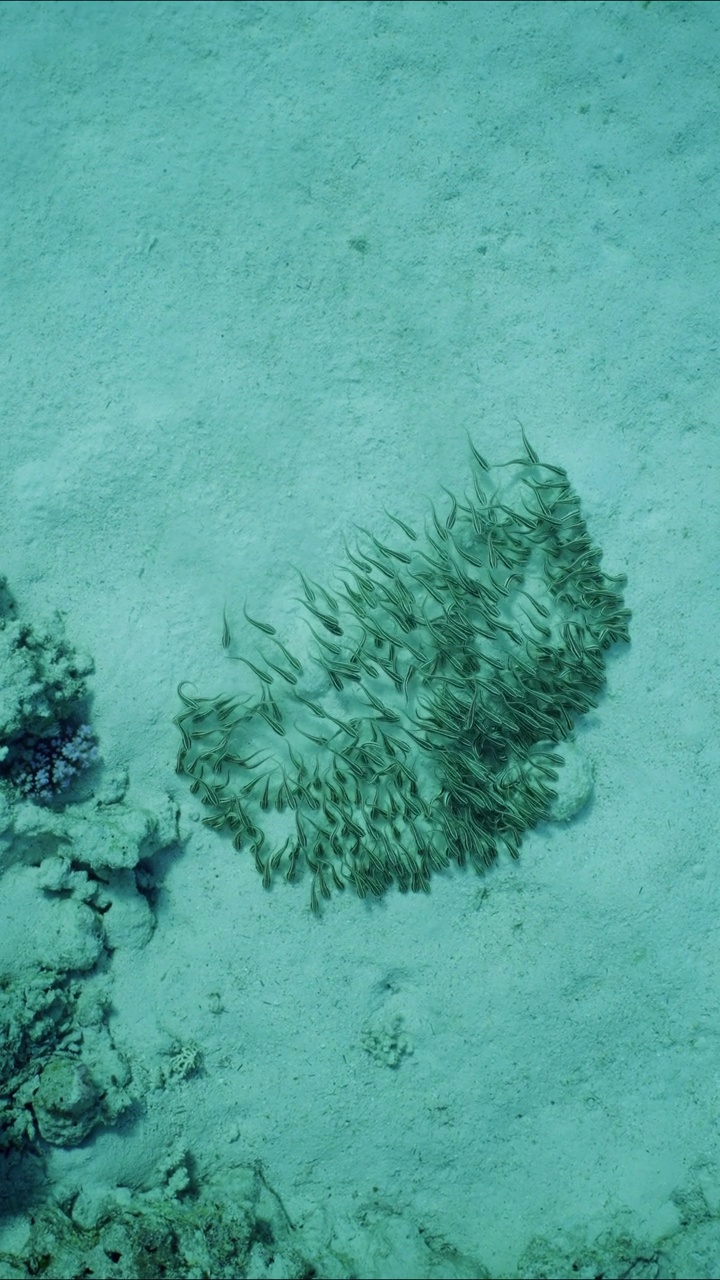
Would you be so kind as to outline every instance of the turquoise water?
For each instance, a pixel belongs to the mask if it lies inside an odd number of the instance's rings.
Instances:
[[[0,918],[1,1274],[395,1277],[714,1276],[720,1264],[717,1039],[717,385],[717,3],[35,3],[0,3],[3,420],[0,441]]]

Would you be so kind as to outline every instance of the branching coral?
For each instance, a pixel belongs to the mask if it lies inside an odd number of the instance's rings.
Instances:
[[[50,803],[64,793],[77,776],[99,760],[97,742],[90,725],[67,722],[57,727],[54,732],[44,736],[22,735],[12,742],[4,761],[2,770],[22,797],[41,803]]]
[[[65,638],[62,620],[59,616],[40,630],[22,619],[4,577],[0,577],[0,777],[10,784],[5,790],[10,794],[41,803],[48,803],[64,792],[79,773],[98,760],[97,744],[92,730],[83,720],[86,710],[86,677],[93,669],[92,659],[77,653]]]
[[[231,834],[236,848],[249,847],[266,887],[277,872],[292,881],[304,864],[311,874],[311,905],[350,884],[361,897],[382,894],[393,882],[402,890],[428,890],[431,874],[454,862],[484,870],[503,848],[516,857],[523,832],[548,814],[559,757],[552,747],[570,733],[576,716],[595,706],[606,676],[603,652],[616,640],[627,640],[629,612],[623,605],[624,578],[609,578],[600,570],[601,551],[591,540],[565,470],[541,462],[523,435],[525,456],[492,469],[473,446],[472,490],[439,517],[434,505],[423,536],[393,515],[393,545],[362,529],[332,592],[299,576],[315,648],[308,668],[278,640],[273,625],[246,617],[267,639],[259,660],[241,659],[259,679],[258,696],[200,697],[179,686],[182,709],[176,719],[182,739],[177,766],[210,811],[204,822]],[[316,694],[319,671],[327,692]]]

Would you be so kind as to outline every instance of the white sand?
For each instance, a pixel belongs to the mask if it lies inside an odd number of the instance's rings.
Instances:
[[[406,1220],[480,1260],[494,1274],[512,1274],[532,1236],[589,1240],[605,1229],[656,1243],[680,1226],[676,1197],[699,1185],[720,1200],[720,1045],[718,952],[719,316],[717,59],[720,7],[715,3],[149,3],[25,3],[0,5],[3,419],[0,429],[0,567],[29,618],[63,610],[69,638],[95,655],[93,719],[108,768],[127,763],[134,795],[176,795],[184,813],[185,848],[166,859],[156,932],[144,951],[113,956],[114,1034],[140,1073],[153,1073],[171,1039],[200,1046],[205,1073],[148,1096],[145,1114],[53,1159],[54,1178],[141,1187],[178,1142],[205,1171],[259,1159],[295,1223],[314,1222],[320,1239],[364,1228],[392,1240],[374,1275],[403,1274],[403,1251],[391,1224]],[[383,505],[412,522],[444,485],[460,494],[468,481],[467,429],[493,463],[517,455],[520,419],[542,458],[567,467],[608,573],[628,572],[632,645],[612,651],[607,696],[578,732],[596,770],[595,800],[577,820],[527,835],[519,864],[435,878],[430,896],[391,894],[369,907],[348,892],[313,919],[305,884],[264,891],[250,858],[196,822],[202,811],[175,773],[177,684],[186,677],[211,694],[242,687],[243,675],[221,649],[222,607],[242,639],[242,603],[302,645],[291,562],[327,583],[352,520],[385,533]],[[364,1029],[399,1018],[414,1051],[392,1070],[363,1048]]]

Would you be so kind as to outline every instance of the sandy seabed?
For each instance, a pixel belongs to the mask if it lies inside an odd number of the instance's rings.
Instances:
[[[0,564],[21,615],[38,630],[60,613],[69,642],[92,657],[90,716],[102,757],[76,807],[51,819],[5,801],[0,930],[6,1054],[20,1033],[11,1002],[45,975],[64,975],[53,1065],[98,1050],[100,1083],[78,1076],[75,1128],[48,1120],[50,1073],[42,1053],[18,1104],[29,1128],[5,1158],[0,1250],[7,1275],[69,1274],[75,1229],[122,1275],[128,1214],[201,1215],[216,1202],[240,1244],[226,1274],[333,1276],[709,1276],[720,1268],[720,1106],[718,916],[719,357],[717,3],[303,3],[33,3],[0,3],[2,420],[0,428]],[[349,890],[312,915],[305,883],[262,886],[251,857],[200,821],[204,807],[177,773],[179,681],[212,696],[247,692],[251,677],[223,646],[223,620],[246,653],[259,638],[242,613],[269,620],[291,648],[308,647],[293,567],[329,587],[354,521],[387,540],[389,511],[413,526],[470,485],[468,434],[493,465],[518,455],[522,427],[542,459],[567,470],[608,574],[627,574],[631,643],[610,650],[606,694],[577,724],[575,745],[594,774],[594,797],[572,821],[541,824],[481,878],[465,868],[434,875],[429,891],[360,900]],[[76,1122],[86,1094],[106,1108],[84,1138]],[[221,1275],[210,1245],[185,1274]],[[110,849],[102,806],[124,806]]]

